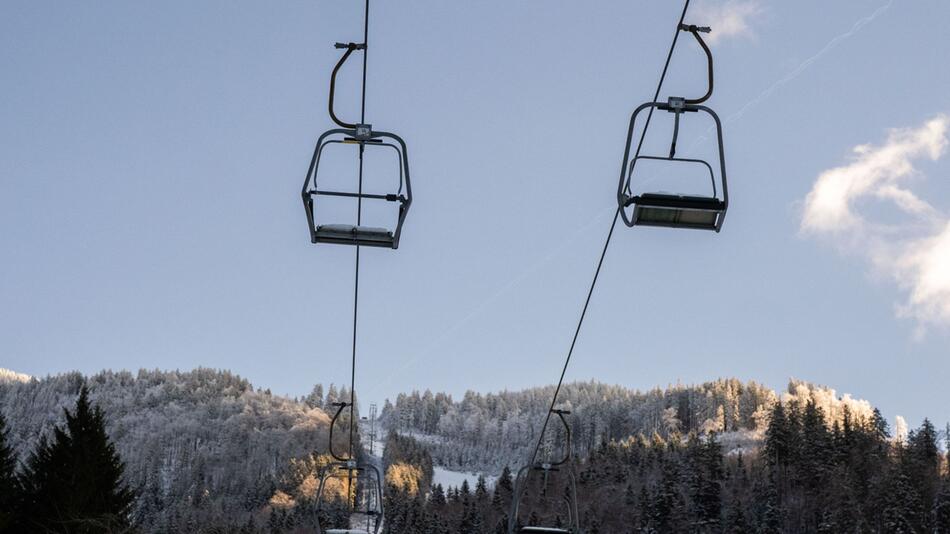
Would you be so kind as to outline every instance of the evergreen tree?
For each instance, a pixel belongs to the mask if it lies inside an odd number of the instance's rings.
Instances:
[[[933,507],[931,511],[931,519],[934,534],[950,534],[950,482],[945,481],[942,485],[940,491],[935,499]]]
[[[104,418],[100,408],[90,406],[87,387],[83,386],[73,412],[65,409],[65,427],[54,427],[52,441],[42,438],[36,450],[30,456],[20,480],[23,491],[22,528],[29,530],[67,531],[76,533],[99,532],[127,527],[133,494],[125,485],[123,478],[124,466],[105,432]]]
[[[486,480],[484,476],[480,474],[477,480],[475,492],[476,501],[480,503],[484,503],[487,499],[488,492],[487,488],[487,484]]]
[[[18,504],[19,490],[15,474],[15,458],[13,450],[7,443],[7,433],[6,422],[2,414],[0,414],[0,532],[5,532],[12,528],[15,521],[15,510]]]
[[[786,414],[785,408],[780,400],[778,401],[773,408],[766,432],[765,450],[767,459],[770,465],[777,466],[785,466],[789,462],[791,454],[791,440],[789,424]]]
[[[446,503],[446,499],[444,490],[442,484],[437,484],[432,487],[430,495],[430,503],[437,507],[443,507]]]
[[[324,395],[323,388],[322,384],[316,384],[310,394],[305,398],[305,402],[309,407],[323,409],[324,407]]]

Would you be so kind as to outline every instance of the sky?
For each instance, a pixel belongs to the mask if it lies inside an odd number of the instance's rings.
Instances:
[[[299,193],[317,137],[332,125],[326,112],[329,73],[339,57],[333,42],[361,40],[362,2],[102,1],[91,4],[14,0],[0,5],[0,367],[40,376],[72,370],[225,367],[278,394],[303,395],[316,383],[349,383],[354,249],[310,244]],[[594,379],[640,389],[733,376],[782,389],[790,378],[812,381],[872,402],[891,419],[902,414],[913,428],[927,415],[941,427],[950,414],[950,155],[950,69],[943,68],[950,44],[932,21],[950,20],[950,2],[694,0],[686,22],[711,26],[717,88],[708,104],[723,118],[730,205],[722,233],[617,226],[566,379]],[[673,2],[536,0],[463,2],[372,2],[366,120],[408,143],[414,199],[398,250],[363,249],[356,388],[364,404],[425,387],[458,395],[555,383],[615,209],[615,193],[630,113],[653,94],[682,4]],[[682,39],[661,94],[686,97],[704,91],[704,58],[694,42]],[[703,158],[716,149],[706,123],[684,120],[679,153]],[[358,61],[340,71],[338,109],[347,118],[358,114]],[[659,169],[638,183],[647,189],[700,188],[695,179]],[[669,142],[669,117],[656,116],[645,146],[661,153]],[[343,155],[327,165],[344,187],[356,161]],[[381,158],[369,169],[373,187],[387,188],[393,177]]]

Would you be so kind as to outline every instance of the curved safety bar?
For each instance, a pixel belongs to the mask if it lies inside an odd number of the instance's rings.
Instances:
[[[331,404],[338,408],[332,419],[329,428],[329,451],[332,457],[338,461],[343,462],[349,462],[352,458],[348,457],[344,457],[337,454],[334,449],[333,432],[337,421],[344,409],[351,405],[346,402],[338,402]],[[351,454],[351,450],[348,454]]]
[[[682,158],[655,156],[637,156],[631,163],[628,171],[627,182],[629,184],[632,178],[632,174],[637,160],[642,160],[640,159],[689,163],[697,163],[706,167],[709,172],[712,190],[712,197],[717,197],[718,193],[718,189],[716,185],[714,172],[709,163],[703,160],[691,158]],[[624,206],[628,206],[633,202],[629,196]]]
[[[708,33],[711,29],[707,27],[699,27],[695,25],[680,24],[679,30],[691,33],[702,48],[707,57],[708,87],[705,95],[697,99],[686,99],[686,103],[694,105],[703,103],[711,97],[714,88],[713,59],[710,49],[700,35],[700,33]]]
[[[631,160],[630,155],[637,115],[643,111],[650,108],[665,110],[670,110],[670,104],[665,102],[648,102],[638,106],[632,115],[629,123],[627,140],[625,148],[617,194],[618,207],[624,222],[628,227],[634,226],[633,221],[627,214],[624,208],[628,206],[630,197],[627,193],[633,175],[632,167],[628,175],[628,164],[633,167],[638,159],[644,159],[643,155]],[[722,188],[724,210],[720,220],[720,226],[728,207],[728,189],[721,120],[713,110],[703,105],[687,105],[682,111],[687,112],[703,112],[711,116],[715,122],[717,135],[720,179]],[[678,158],[656,158],[676,161]]]
[[[359,50],[365,50],[365,44],[360,44],[352,43],[336,43],[334,48],[345,49],[344,53],[333,69],[330,82],[329,99],[328,108],[331,119],[338,125],[344,128],[356,128],[356,124],[345,122],[338,118],[334,111],[335,89],[336,79],[338,72],[342,66],[354,51]]]
[[[391,147],[398,153],[400,183],[398,191],[395,195],[339,194],[335,196],[349,196],[367,198],[379,198],[390,201],[399,201],[399,207],[397,223],[393,233],[393,249],[398,248],[402,227],[412,201],[412,193],[408,157],[408,151],[405,141],[396,134],[383,131],[372,131],[369,137],[359,135],[356,129],[337,128],[326,131],[318,139],[301,191],[302,198],[307,216],[312,242],[316,243],[316,227],[314,223],[312,193],[316,192],[317,170],[324,146],[337,143],[386,146]],[[374,142],[379,138],[389,138],[394,143]],[[335,135],[345,136],[345,139],[331,139]],[[312,182],[313,191],[310,187]]]

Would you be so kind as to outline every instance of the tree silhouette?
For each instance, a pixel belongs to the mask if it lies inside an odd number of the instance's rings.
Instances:
[[[16,462],[12,448],[7,444],[7,431],[5,418],[0,413],[0,532],[5,532],[12,528],[15,518],[14,511],[17,507],[17,502],[19,495],[19,489],[15,475],[15,466]]]
[[[23,491],[22,528],[29,530],[42,530],[58,532],[83,533],[119,531],[128,528],[130,507],[134,497],[123,481],[124,466],[105,431],[103,414],[99,408],[90,406],[87,387],[83,386],[73,412],[65,409],[66,427],[54,426],[52,440],[43,438],[30,456],[20,480]]]

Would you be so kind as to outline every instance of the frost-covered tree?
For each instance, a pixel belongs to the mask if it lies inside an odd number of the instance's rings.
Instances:
[[[326,452],[328,415],[322,410],[254,388],[247,380],[226,371],[198,369],[190,371],[103,372],[87,377],[75,372],[33,380],[0,380],[0,402],[10,427],[9,442],[19,462],[26,462],[44,435],[50,443],[52,427],[64,424],[63,407],[72,407],[83,384],[88,385],[89,399],[107,414],[104,427],[126,465],[125,476],[128,486],[137,492],[130,515],[139,530],[177,532],[193,530],[189,524],[222,531],[238,531],[251,523],[264,525],[269,500],[281,486],[284,477],[295,469],[294,460],[305,460],[314,452]],[[292,515],[301,517],[300,505]]]

